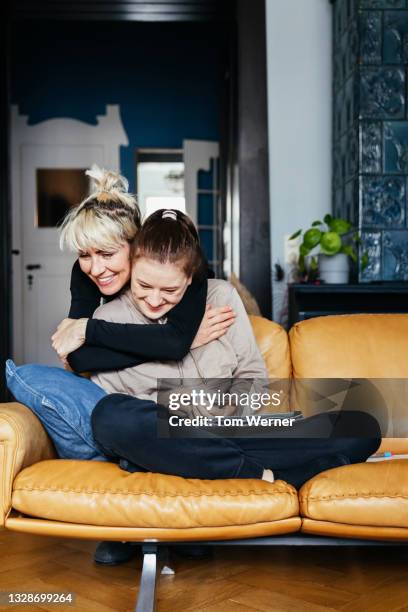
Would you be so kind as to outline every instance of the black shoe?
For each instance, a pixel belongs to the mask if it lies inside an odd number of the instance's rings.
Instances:
[[[202,560],[211,558],[213,555],[213,550],[212,546],[204,545],[193,544],[191,545],[181,545],[173,546],[172,550],[181,557],[185,559],[192,560]]]
[[[140,546],[134,544],[130,542],[108,541],[103,541],[98,544],[94,554],[94,561],[98,564],[114,566],[125,562],[140,554]]]

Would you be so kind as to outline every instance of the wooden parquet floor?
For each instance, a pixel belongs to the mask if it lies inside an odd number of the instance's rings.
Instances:
[[[274,547],[217,547],[211,560],[195,562],[173,557],[171,563],[176,572],[174,576],[161,576],[158,589],[157,612],[239,612],[256,610],[265,612],[332,611],[355,612],[408,612],[408,547],[383,548],[333,547],[322,548]],[[0,590],[48,592],[74,591],[76,595],[75,605],[46,606],[5,606],[0,608],[8,611],[35,610],[54,610],[82,612],[132,612],[137,593],[141,562],[138,558],[118,567],[100,567],[91,562],[94,542],[41,537],[14,533],[2,530],[0,534]]]

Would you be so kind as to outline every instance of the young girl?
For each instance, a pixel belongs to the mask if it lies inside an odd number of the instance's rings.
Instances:
[[[123,467],[197,478],[263,478],[270,481],[280,478],[298,487],[319,472],[344,464],[364,461],[378,448],[381,436],[377,422],[367,413],[353,412],[320,414],[295,424],[292,431],[293,437],[232,439],[216,437],[185,439],[164,439],[157,436],[158,418],[166,416],[167,408],[157,404],[157,379],[200,380],[204,386],[211,379],[266,379],[267,374],[247,316],[236,291],[225,281],[209,279],[208,299],[215,303],[230,302],[236,313],[236,323],[216,342],[191,350],[187,356],[176,362],[161,362],[147,363],[119,371],[99,373],[92,379],[111,393],[100,400],[92,413],[92,426],[94,438],[105,454],[121,462]],[[129,323],[153,323],[164,319],[180,301],[195,277],[200,274],[203,262],[195,228],[185,215],[178,211],[158,211],[149,217],[135,239],[130,289],[115,300],[99,308],[94,317]],[[319,437],[326,431],[326,437]]]

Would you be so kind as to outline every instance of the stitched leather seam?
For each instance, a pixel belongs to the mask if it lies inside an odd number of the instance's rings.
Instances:
[[[7,512],[6,503],[6,462],[7,464],[6,457],[6,452],[5,448],[6,444],[2,443],[3,449],[2,453],[4,461],[3,460],[2,479],[2,489],[0,492],[0,498],[3,507],[0,510],[2,516],[0,518],[0,525],[4,527],[4,524]],[[12,505],[9,502],[8,506]]]
[[[186,498],[191,497],[215,497],[232,496],[236,497],[243,496],[255,495],[259,496],[264,495],[272,498],[276,495],[263,492],[250,491],[245,493],[241,492],[236,492],[210,493],[204,493],[178,494],[156,494],[158,493],[144,491],[136,492],[125,490],[118,491],[106,490],[95,490],[67,489],[46,487],[15,487],[12,492],[20,491],[24,492],[29,491],[39,491],[69,493],[105,494],[140,495],[145,495],[164,498],[171,497],[177,498],[178,497]],[[282,494],[289,495],[293,497],[297,497],[295,493],[291,491],[277,491],[277,493]]]
[[[367,499],[372,497],[375,498],[395,498],[408,499],[408,495],[395,494],[381,493],[369,493],[365,494],[358,493],[354,494],[334,495],[327,496],[315,497],[302,497],[298,500],[303,503],[307,503],[310,501],[323,501],[341,499],[354,498],[360,498]]]
[[[8,510],[4,508],[4,521],[12,507],[12,484],[15,473],[15,469],[17,458],[17,452],[21,445],[21,440],[22,438],[20,425],[18,421],[10,415],[1,412],[0,417],[11,426],[14,431],[15,437],[15,441],[8,440],[2,441],[3,446],[7,448],[7,454],[10,454],[10,447],[12,452],[11,463],[11,470],[7,470],[7,461],[4,461],[2,481],[3,485],[2,497],[4,498],[4,503],[6,500],[6,493],[8,488]],[[6,478],[8,475],[8,483]]]

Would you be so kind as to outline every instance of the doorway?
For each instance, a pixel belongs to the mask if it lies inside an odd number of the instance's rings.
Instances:
[[[185,173],[183,149],[151,149],[137,149],[136,154],[136,189],[137,199],[143,220],[157,210],[162,208],[175,209],[186,212],[184,179]]]
[[[223,278],[222,205],[220,198],[219,169],[219,142],[209,141],[183,140],[183,149],[141,149],[136,152],[136,178],[138,202],[143,218],[162,208],[175,208],[188,214],[198,229],[201,245],[209,266],[217,278]]]

